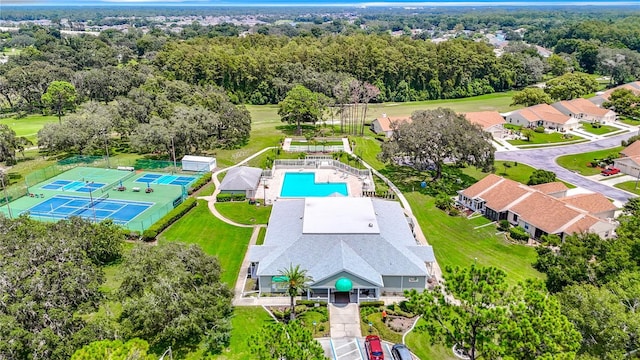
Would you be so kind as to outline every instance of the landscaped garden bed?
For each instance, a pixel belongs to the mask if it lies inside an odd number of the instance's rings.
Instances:
[[[405,306],[406,302],[385,306],[376,303],[368,304],[364,303],[360,305],[361,329],[363,335],[367,335],[372,334],[380,336],[384,340],[394,343],[401,343],[403,334],[410,330],[417,319],[417,315],[410,312]]]
[[[328,337],[330,334],[330,327],[327,304],[317,303],[320,305],[315,307],[316,303],[306,303],[296,305],[296,320],[298,321],[313,334],[314,338],[323,337]],[[289,318],[291,310],[289,306],[273,306],[268,308],[271,313],[280,321],[287,321]]]

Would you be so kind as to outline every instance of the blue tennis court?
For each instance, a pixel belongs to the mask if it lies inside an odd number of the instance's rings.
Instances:
[[[143,176],[135,180],[135,182],[139,182],[152,184],[174,185],[179,186],[187,186],[193,182],[197,178],[190,176],[172,175],[150,174],[144,174]]]
[[[81,192],[88,193],[99,189],[107,185],[103,183],[89,182],[78,181],[64,180],[56,180],[43,186],[40,188],[47,190],[70,191]]]
[[[146,202],[108,199],[108,193],[104,196],[99,198],[94,198],[92,203],[91,198],[65,195],[56,195],[32,207],[25,211],[34,216],[42,217],[52,219],[65,219],[73,216],[77,216],[91,220],[100,221],[106,219],[110,219],[119,224],[126,224],[146,210],[155,204],[153,202]]]

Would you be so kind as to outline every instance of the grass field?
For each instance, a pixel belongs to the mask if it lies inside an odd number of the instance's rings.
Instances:
[[[7,125],[15,131],[17,137],[25,137],[34,143],[35,146],[38,131],[47,123],[57,122],[58,120],[56,116],[30,115],[26,117],[17,119],[12,117],[10,118],[0,119],[0,124],[4,124]]]
[[[583,123],[582,126],[582,130],[589,133],[597,135],[602,135],[617,131],[621,130],[620,129],[616,127],[604,125],[602,125],[599,127],[593,127],[592,124],[588,123]]]
[[[233,287],[236,281],[242,261],[247,250],[253,228],[239,228],[223,222],[212,215],[208,208],[206,201],[200,200],[197,206],[160,235],[159,241],[177,241],[192,244],[198,244],[205,252],[218,258],[222,269],[222,281]]]
[[[441,267],[452,266],[468,266],[474,262],[482,266],[492,266],[504,270],[508,275],[507,280],[512,283],[531,278],[543,279],[543,275],[532,268],[532,264],[536,259],[536,253],[533,248],[521,245],[510,244],[501,236],[496,235],[496,226],[490,225],[477,229],[473,228],[490,222],[482,217],[471,220],[461,217],[452,217],[434,207],[434,199],[416,192],[410,192],[404,194],[409,202],[427,240],[433,247],[438,261]]]
[[[609,157],[609,156],[618,157],[620,151],[621,151],[625,148],[621,146],[620,147],[579,154],[575,154],[558,157],[555,161],[561,166],[572,171],[576,171],[585,176],[595,175],[600,173],[601,169],[589,166],[591,162],[597,159],[603,159]]]
[[[442,345],[431,345],[431,341],[428,333],[415,330],[411,332],[406,336],[406,344],[412,352],[418,356],[421,359],[425,360],[429,359],[434,360],[457,360],[450,349]],[[418,320],[417,327],[424,324],[424,320]]]
[[[231,335],[230,344],[227,350],[221,354],[212,358],[223,360],[242,360],[254,358],[250,352],[248,346],[248,341],[251,335],[257,333],[266,323],[274,321],[262,307],[235,307],[232,322],[233,329]],[[193,354],[186,359],[192,360],[201,359],[197,354]]]
[[[512,140],[506,140],[511,144],[516,146],[523,145],[549,144],[573,141],[582,139],[581,137],[573,135],[567,135],[556,132],[551,133],[533,133],[533,135],[528,141],[520,139]]]
[[[225,217],[237,223],[250,225],[259,224],[267,224],[271,212],[272,206],[258,206],[249,204],[247,200],[243,202],[223,202],[215,204],[216,209]]]
[[[617,188],[633,193],[637,195],[640,195],[640,184],[636,181],[628,181],[626,182],[620,183],[613,185]]]

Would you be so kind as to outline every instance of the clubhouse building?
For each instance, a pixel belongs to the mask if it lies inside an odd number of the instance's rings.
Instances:
[[[432,247],[418,244],[413,234],[412,228],[399,203],[375,198],[333,197],[309,197],[297,199],[280,199],[274,203],[263,245],[252,245],[249,251],[250,266],[248,274],[258,282],[259,294],[282,293],[286,290],[286,279],[282,278],[280,270],[288,269],[290,265],[300,265],[313,280],[306,295],[307,299],[337,303],[355,303],[379,299],[382,295],[400,294],[409,289],[424,290],[432,274],[432,265],[435,261]]]

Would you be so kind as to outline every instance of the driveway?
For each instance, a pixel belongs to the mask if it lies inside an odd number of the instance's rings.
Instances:
[[[629,199],[635,197],[635,195],[606,185],[575,173],[560,166],[556,162],[556,158],[560,156],[596,151],[620,146],[621,142],[639,133],[635,130],[630,132],[586,143],[579,144],[535,149],[519,150],[497,151],[495,155],[496,160],[514,161],[532,166],[536,168],[552,171],[562,180],[591,191],[600,193],[610,198],[618,201],[625,202]]]

